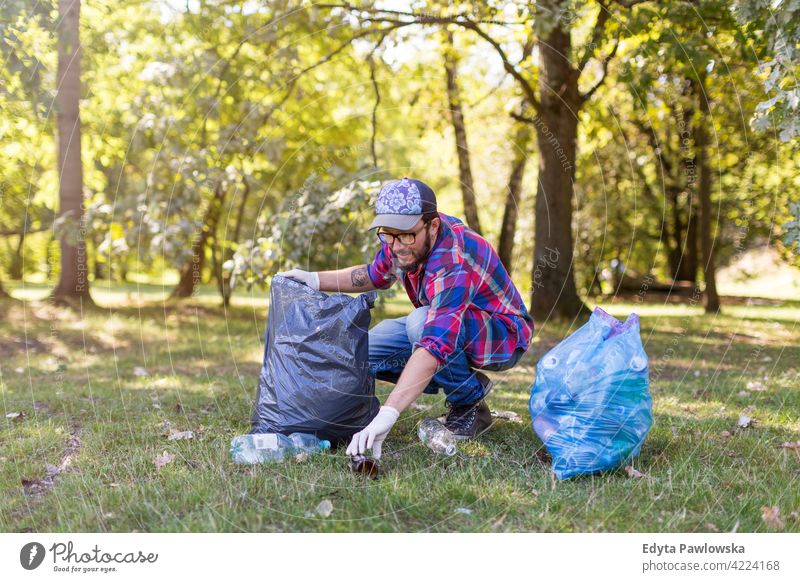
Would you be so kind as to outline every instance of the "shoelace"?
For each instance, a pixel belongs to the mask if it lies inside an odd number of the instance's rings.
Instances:
[[[458,429],[464,428],[473,422],[478,410],[478,405],[473,405],[463,412],[458,410],[458,409],[462,407],[452,406],[448,404],[450,411],[447,418],[449,426]]]

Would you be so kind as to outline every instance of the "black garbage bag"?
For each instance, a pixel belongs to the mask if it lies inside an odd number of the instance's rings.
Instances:
[[[368,330],[371,319],[370,311],[376,298],[374,291],[355,297],[340,293],[328,295],[288,278],[276,275],[271,282],[269,314],[266,333],[264,357],[254,409],[251,418],[251,433],[307,433],[332,442],[343,442],[365,427],[378,412],[380,405],[374,393],[374,380],[368,368]]]

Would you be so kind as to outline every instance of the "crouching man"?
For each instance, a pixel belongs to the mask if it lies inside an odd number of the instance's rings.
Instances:
[[[492,421],[489,409],[484,400],[491,388],[491,381],[479,370],[502,371],[514,367],[531,344],[534,324],[519,293],[491,245],[457,218],[438,212],[434,192],[421,181],[404,178],[386,184],[378,194],[371,230],[376,229],[381,245],[371,264],[350,267],[335,271],[309,272],[295,269],[281,274],[325,292],[360,292],[386,288],[400,279],[415,309],[406,317],[383,320],[369,331],[369,365],[374,377],[397,384],[377,415],[367,427],[354,435],[347,450],[347,454],[362,454],[370,448],[375,458],[380,458],[382,444],[401,413],[423,393],[434,394],[444,390],[449,411],[444,424],[459,439],[472,438],[488,429]]]

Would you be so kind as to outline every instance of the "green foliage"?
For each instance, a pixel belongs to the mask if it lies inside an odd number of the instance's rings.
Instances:
[[[758,65],[757,73],[769,98],[759,103],[752,119],[753,127],[761,131],[771,128],[778,132],[781,141],[786,142],[800,137],[800,69],[800,3],[796,0],[737,0],[735,4],[737,16],[740,22],[752,30],[760,56],[764,60]]]
[[[316,271],[340,268],[367,262],[376,251],[376,239],[365,231],[371,220],[370,209],[381,183],[364,179],[365,171],[350,175],[333,167],[325,177],[311,176],[296,195],[286,199],[283,207],[270,222],[259,225],[258,231],[270,231],[267,236],[245,241],[237,250],[234,257],[222,267],[231,273],[232,285],[240,284],[265,286],[277,271],[299,267]]]

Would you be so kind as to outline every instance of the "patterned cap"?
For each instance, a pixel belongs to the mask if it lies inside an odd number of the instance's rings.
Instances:
[[[389,182],[383,186],[378,195],[375,206],[376,216],[371,225],[370,230],[380,227],[386,227],[404,231],[412,229],[423,215],[437,212],[437,205],[435,195],[430,187],[418,180],[403,177],[402,179]]]

